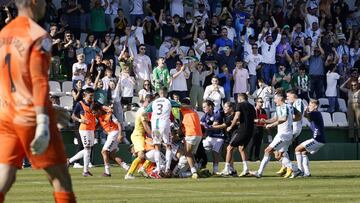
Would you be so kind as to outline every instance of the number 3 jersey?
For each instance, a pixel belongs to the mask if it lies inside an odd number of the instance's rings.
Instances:
[[[146,112],[152,112],[151,118],[151,122],[164,121],[166,122],[167,120],[170,124],[170,118],[172,107],[179,107],[180,105],[174,101],[172,101],[166,98],[161,97],[153,101],[150,105],[146,110]]]
[[[10,22],[0,33],[0,110],[0,120],[4,120],[22,125],[35,125],[36,118],[35,107],[50,107],[49,93],[48,76],[50,57],[52,43],[47,32],[28,17],[20,16]]]

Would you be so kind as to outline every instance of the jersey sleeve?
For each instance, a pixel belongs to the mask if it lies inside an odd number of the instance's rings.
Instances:
[[[49,37],[44,37],[35,41],[31,50],[29,63],[30,77],[31,75],[33,94],[33,100],[34,106],[43,107],[48,106],[49,102],[49,93],[48,76],[48,72],[50,63],[51,45],[51,41]]]
[[[181,106],[178,102],[171,100],[170,99],[171,107],[180,107]]]
[[[79,117],[80,115],[81,110],[81,106],[79,102],[75,105],[73,112],[74,115]]]
[[[150,103],[145,110],[145,113],[148,113],[153,112],[152,105],[152,103]]]

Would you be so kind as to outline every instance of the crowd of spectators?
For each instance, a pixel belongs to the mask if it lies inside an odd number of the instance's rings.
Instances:
[[[330,0],[189,0],[129,0],[129,10],[123,10],[120,0],[61,0],[61,7],[57,8],[52,0],[47,0],[46,15],[41,24],[48,30],[52,40],[52,64],[50,74],[51,80],[64,80],[73,81],[73,93],[74,101],[81,100],[81,88],[91,87],[95,89],[95,101],[104,104],[112,103],[121,115],[122,109],[132,103],[132,99],[136,94],[141,100],[148,94],[153,94],[162,86],[169,87],[172,96],[176,94],[179,98],[190,97],[194,108],[201,110],[202,100],[213,100],[216,109],[221,109],[222,102],[230,101],[240,93],[247,93],[254,98],[261,97],[264,101],[263,108],[270,109],[272,95],[275,89],[280,88],[284,90],[295,89],[299,97],[306,100],[310,98],[329,98],[328,112],[338,111],[337,98],[348,100],[350,108],[352,102],[360,102],[348,98],[348,93],[360,89],[351,84],[358,84],[360,68],[360,19],[360,1]],[[16,9],[10,4],[1,11],[1,28],[16,16]]]

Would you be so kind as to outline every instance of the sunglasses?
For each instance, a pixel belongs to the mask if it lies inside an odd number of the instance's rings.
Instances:
[[[357,86],[357,84],[351,84],[351,86]]]
[[[252,47],[252,49],[258,49],[258,47]]]
[[[150,84],[144,84],[144,86],[150,86]]]
[[[140,48],[140,50],[146,50],[146,48]]]
[[[258,103],[265,103],[262,101],[258,101]]]

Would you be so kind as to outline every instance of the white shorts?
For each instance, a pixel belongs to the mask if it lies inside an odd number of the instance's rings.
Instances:
[[[154,163],[155,163],[155,150],[151,150],[145,153],[145,159],[150,161]],[[166,161],[164,154],[160,152],[160,165],[165,165]]]
[[[191,153],[194,154],[196,154],[198,147],[202,139],[202,136],[186,136],[185,139],[186,143],[190,144],[191,145],[192,145]]]
[[[281,152],[286,152],[288,151],[288,147],[291,145],[292,141],[293,140],[286,140],[282,138],[278,135],[276,135],[273,140],[270,144],[269,147],[273,148],[273,150]]]
[[[293,139],[294,139],[299,136],[302,130],[302,125],[301,121],[297,121],[299,122],[293,122]]]
[[[119,131],[114,131],[110,132],[107,136],[107,137],[106,141],[102,149],[110,152],[114,151],[114,150],[118,151],[118,143],[119,145],[117,138],[118,140]]]
[[[311,154],[313,154],[317,152],[320,148],[324,146],[324,143],[321,143],[312,138],[313,139],[309,139],[301,143],[300,145],[302,145],[306,150],[308,152]]]
[[[92,147],[94,144],[94,140],[95,134],[94,136],[94,131],[84,130],[79,130],[79,132],[81,139],[82,142],[84,147]]]
[[[170,124],[169,120],[159,120],[156,122],[152,121],[151,124],[152,133],[153,139],[153,144],[160,144],[162,143],[167,144],[171,144],[170,129]]]
[[[224,142],[224,139],[218,138],[207,137],[207,138],[203,140],[203,145],[205,149],[206,150],[210,151],[211,150],[216,152],[219,153]]]

